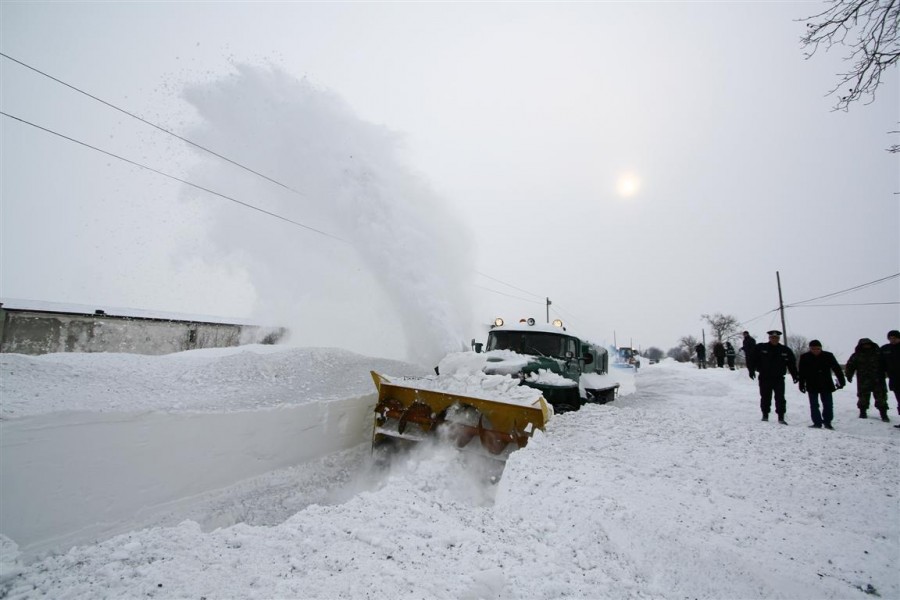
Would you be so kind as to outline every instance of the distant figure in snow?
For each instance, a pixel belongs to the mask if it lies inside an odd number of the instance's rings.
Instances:
[[[717,340],[713,347],[713,353],[716,360],[716,366],[723,369],[724,365],[726,351],[724,346],[721,341]]]
[[[759,375],[760,405],[762,413],[762,421],[767,421],[771,407],[773,393],[775,397],[775,408],[779,423],[787,425],[785,419],[786,405],[784,376],[787,370],[791,373],[794,383],[798,383],[798,376],[795,357],[792,351],[780,343],[781,331],[771,329],[768,333],[768,342],[757,344],[754,348],[748,362],[749,373],[750,379],[755,379],[757,371]]]
[[[859,414],[859,418],[867,419],[867,411],[870,405],[870,397],[874,395],[874,405],[879,411],[882,421],[889,422],[887,398],[887,390],[882,369],[880,349],[870,338],[860,338],[854,352],[848,360],[846,370],[847,381],[852,382],[854,375],[857,376],[857,390]]]
[[[736,352],[733,346],[730,342],[725,342],[725,356],[729,369],[733,371],[735,370],[735,364]]]
[[[743,338],[741,350],[744,354],[745,363],[749,369],[751,355],[756,345],[756,340],[750,335],[748,331],[743,331]]]
[[[808,394],[811,418],[813,422],[812,428],[821,428],[832,429],[833,409],[833,391],[845,387],[845,378],[840,366],[832,353],[822,350],[822,343],[817,340],[811,340],[809,344],[809,351],[801,355],[799,361],[799,388],[801,392]],[[837,385],[835,385],[832,374],[837,378]],[[819,405],[820,398],[822,406],[821,413]]]
[[[695,350],[697,355],[697,360],[698,368],[702,369],[706,369],[706,351],[705,347],[701,342],[695,346]]]
[[[881,346],[881,365],[883,376],[888,378],[889,388],[894,394],[897,405],[898,414],[900,414],[900,331],[896,330],[892,330],[887,333],[888,344]],[[896,428],[900,428],[900,425],[895,425]]]

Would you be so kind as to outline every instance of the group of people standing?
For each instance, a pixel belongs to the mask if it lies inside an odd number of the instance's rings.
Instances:
[[[768,341],[757,344],[747,331],[743,332],[742,350],[745,354],[750,378],[755,380],[758,374],[762,420],[768,421],[774,395],[776,413],[779,423],[786,424],[785,375],[789,372],[802,393],[808,393],[812,428],[833,429],[833,392],[842,388],[856,376],[859,418],[866,418],[872,398],[883,422],[889,422],[888,388],[893,391],[900,415],[900,331],[892,330],[887,333],[888,343],[880,347],[868,337],[860,339],[846,366],[845,373],[832,353],[824,351],[819,340],[809,341],[809,351],[802,354],[798,362],[790,348],[780,344],[781,332],[777,330],[767,331]]]
[[[713,346],[713,354],[715,358],[717,367],[724,368],[726,361],[730,370],[735,370],[735,365],[736,351],[730,342],[727,341],[723,343],[717,340]],[[697,354],[698,368],[706,369],[706,347],[701,343],[694,348]]]

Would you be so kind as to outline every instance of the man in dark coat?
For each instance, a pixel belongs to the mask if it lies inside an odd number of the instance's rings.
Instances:
[[[870,405],[870,397],[874,397],[875,408],[879,411],[882,421],[889,422],[887,398],[887,389],[881,364],[881,357],[880,348],[870,338],[861,338],[858,343],[853,353],[848,360],[846,370],[847,381],[852,382],[854,376],[857,376],[857,390],[859,414],[859,418],[867,419],[867,411]]]
[[[735,362],[736,352],[731,342],[725,342],[725,354],[728,366],[730,370],[735,371]]]
[[[781,331],[771,329],[768,333],[768,342],[757,344],[753,350],[748,364],[750,378],[755,380],[757,371],[759,375],[760,405],[762,413],[762,420],[767,422],[771,407],[773,393],[775,397],[775,408],[779,423],[787,425],[785,418],[786,406],[784,376],[787,370],[791,373],[794,383],[798,383],[798,375],[796,365],[796,359],[792,351],[780,343]]]
[[[713,347],[713,353],[715,357],[716,361],[716,366],[719,368],[723,368],[725,359],[725,348],[722,342],[717,340]]]
[[[756,345],[756,340],[750,335],[748,331],[743,331],[743,338],[741,350],[744,354],[744,358],[749,370],[750,359],[753,351]]]
[[[883,345],[880,350],[881,364],[883,376],[888,378],[889,388],[894,394],[897,405],[898,414],[900,414],[900,331],[896,330],[892,330],[887,333],[888,344]],[[894,426],[900,429],[900,424]]]
[[[833,391],[845,387],[845,378],[840,366],[832,353],[822,350],[822,343],[817,340],[811,340],[809,344],[809,351],[801,355],[799,361],[799,390],[808,394],[810,406],[810,413],[814,428],[820,428],[824,425],[825,429],[833,429],[831,424],[833,417]],[[835,385],[832,374],[837,378],[837,387]],[[820,412],[819,401],[821,397],[822,411]]]
[[[697,358],[698,368],[702,369],[706,369],[706,348],[702,343],[698,343],[695,347]]]

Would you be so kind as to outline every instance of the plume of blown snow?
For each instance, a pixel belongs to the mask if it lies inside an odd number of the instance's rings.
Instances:
[[[273,67],[237,65],[233,74],[186,88],[185,98],[196,109],[200,122],[189,135],[198,143],[277,181],[279,185],[202,152],[191,179],[238,200],[294,222],[288,222],[224,200],[211,201],[194,190],[186,193],[205,214],[210,262],[227,256],[229,264],[241,263],[258,299],[256,319],[290,327],[294,344],[340,346],[367,354],[403,358],[433,367],[446,353],[463,349],[473,330],[468,296],[474,271],[469,234],[441,197],[405,162],[402,136],[361,119],[337,95]]]

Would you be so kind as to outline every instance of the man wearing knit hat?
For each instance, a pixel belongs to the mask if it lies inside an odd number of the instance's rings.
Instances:
[[[892,330],[887,333],[888,344],[882,345],[880,351],[881,367],[883,372],[883,376],[888,378],[889,388],[894,394],[897,405],[898,414],[900,414],[900,331],[896,330]],[[894,426],[900,429],[900,424]]]
[[[833,391],[845,387],[845,378],[840,366],[832,353],[822,350],[822,343],[818,340],[811,340],[809,344],[809,351],[801,355],[799,361],[799,390],[808,394],[811,418],[813,422],[812,428],[821,428],[832,429],[833,409]],[[832,373],[837,379],[837,387],[835,385]],[[820,398],[822,407],[821,413],[819,404]]]

